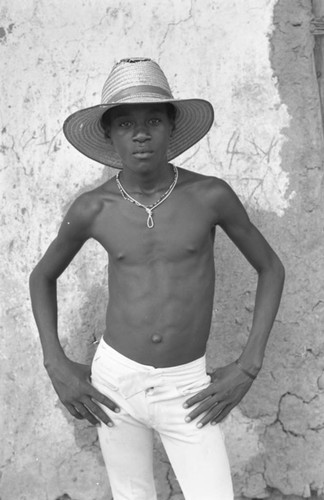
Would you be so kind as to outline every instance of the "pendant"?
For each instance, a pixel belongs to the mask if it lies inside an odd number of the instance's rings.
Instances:
[[[154,227],[153,214],[151,209],[147,208],[145,208],[146,211],[148,215],[147,222],[147,227],[150,229]]]

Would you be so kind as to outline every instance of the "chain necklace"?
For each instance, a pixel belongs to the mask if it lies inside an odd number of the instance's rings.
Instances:
[[[174,174],[174,178],[171,184],[165,193],[159,198],[157,202],[147,206],[139,202],[132,197],[124,188],[121,183],[119,179],[120,171],[116,174],[116,182],[119,190],[122,196],[125,200],[130,202],[141,208],[145,209],[148,216],[147,219],[147,227],[150,229],[154,227],[153,210],[156,208],[170,196],[177,183],[178,179],[178,171],[176,166],[172,165],[173,170]]]

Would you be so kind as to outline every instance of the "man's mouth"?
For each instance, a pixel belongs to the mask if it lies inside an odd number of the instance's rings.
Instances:
[[[136,158],[143,159],[151,157],[153,154],[153,152],[149,150],[138,150],[133,153],[133,154]]]

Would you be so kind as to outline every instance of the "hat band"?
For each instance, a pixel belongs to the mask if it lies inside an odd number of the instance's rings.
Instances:
[[[125,98],[130,97],[135,95],[133,94],[141,94],[145,93],[154,94],[159,94],[165,98],[173,99],[172,94],[166,90],[160,87],[149,85],[139,85],[137,86],[129,87],[125,89],[118,92],[109,98],[109,101],[106,101],[105,97],[103,97],[103,104],[107,104],[110,102],[117,102]]]

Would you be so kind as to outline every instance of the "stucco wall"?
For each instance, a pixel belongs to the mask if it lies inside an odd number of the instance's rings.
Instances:
[[[178,165],[224,178],[237,190],[251,217],[283,259],[288,275],[282,304],[268,347],[264,368],[244,401],[224,423],[237,497],[253,498],[324,495],[324,359],[323,325],[324,295],[322,279],[323,259],[323,139],[318,92],[313,59],[313,38],[310,32],[311,0],[222,0],[76,1],[3,0],[1,4],[0,53],[2,82],[1,125],[2,248],[4,257],[1,261],[2,308],[0,364],[1,376],[0,500],[105,500],[111,498],[94,428],[69,416],[57,399],[43,366],[37,332],[31,315],[27,284],[28,274],[55,235],[66,208],[77,195],[116,174],[83,157],[65,142],[61,128],[64,117],[76,110],[99,102],[101,87],[113,63],[122,57],[144,55],[159,61],[176,95],[204,97],[212,101],[217,115],[209,137],[177,160]],[[89,360],[94,351],[93,340],[101,335],[107,298],[106,285],[107,259],[102,249],[93,242],[88,242],[59,281],[60,335],[66,349],[74,359]],[[253,309],[255,274],[220,230],[215,244],[217,283],[212,331],[208,352],[209,367],[232,360],[238,355],[247,337]],[[165,455],[158,442],[155,455],[159,499],[182,499]]]

